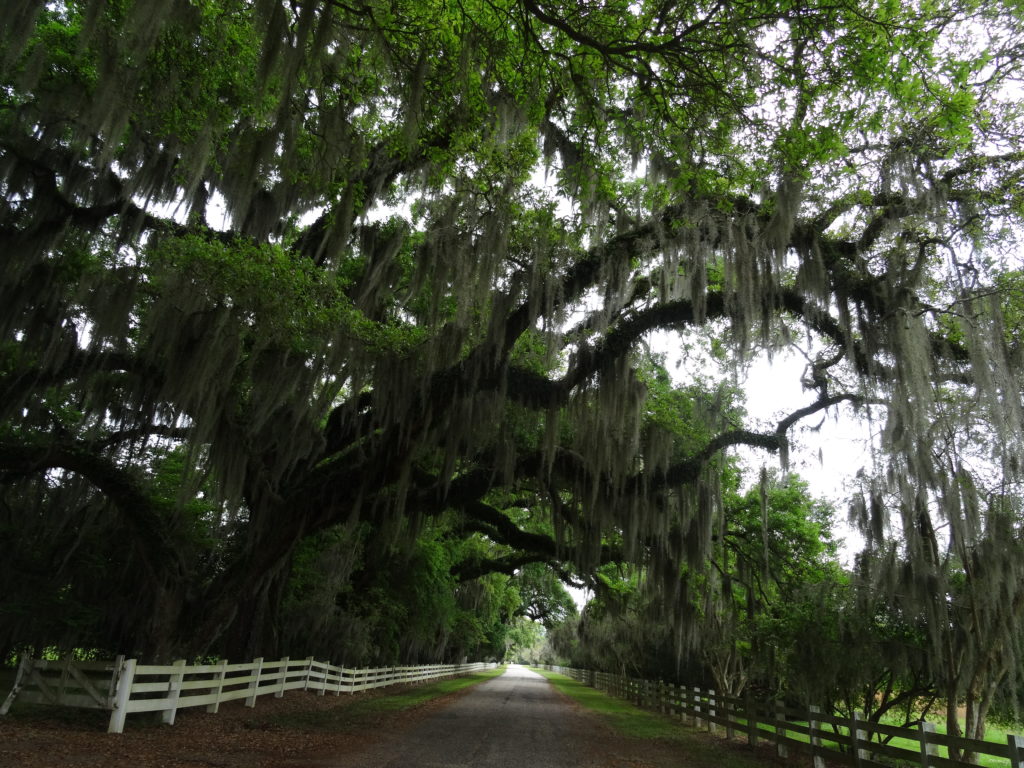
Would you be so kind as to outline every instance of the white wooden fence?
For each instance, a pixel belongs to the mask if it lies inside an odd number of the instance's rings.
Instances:
[[[763,743],[774,744],[778,757],[787,758],[791,750],[809,755],[814,768],[825,768],[825,759],[844,762],[856,768],[891,768],[894,762],[929,768],[963,768],[969,764],[947,758],[949,747],[1000,758],[1008,768],[1024,768],[1024,738],[1010,734],[1005,744],[954,737],[936,733],[933,724],[925,722],[915,729],[873,723],[859,718],[843,718],[824,713],[819,708],[795,709],[780,702],[758,702],[749,697],[738,698],[721,695],[712,690],[545,664],[544,669],[557,672],[590,686],[628,700],[644,708],[679,717],[685,722],[732,739],[739,733],[753,746]],[[915,743],[913,749],[887,743],[890,738],[908,739]]]
[[[315,660],[311,657],[301,660],[282,659],[268,662],[259,657],[250,663],[187,665],[183,659],[169,665],[141,665],[135,659],[119,658],[112,662],[51,661],[25,658],[20,663],[14,687],[0,708],[0,715],[6,714],[14,700],[107,710],[111,713],[107,732],[122,733],[127,714],[143,712],[160,712],[163,723],[173,724],[178,710],[182,708],[204,706],[208,712],[217,713],[220,703],[244,698],[246,706],[254,707],[258,696],[270,694],[280,698],[288,690],[302,689],[322,695],[358,692],[400,683],[408,683],[468,674],[478,670],[494,668],[494,663],[481,663],[350,669]]]

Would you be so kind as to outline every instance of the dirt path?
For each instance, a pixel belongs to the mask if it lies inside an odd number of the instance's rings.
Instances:
[[[476,686],[467,694],[408,729],[358,755],[347,755],[334,760],[324,760],[320,765],[347,768],[560,768],[570,766],[602,766],[610,764],[593,748],[594,720],[574,707],[541,676],[522,667],[512,665],[503,675]]]

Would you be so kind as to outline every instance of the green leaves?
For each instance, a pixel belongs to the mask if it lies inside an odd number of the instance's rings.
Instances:
[[[242,327],[258,334],[264,342],[271,341],[305,353],[314,353],[325,338],[336,338],[373,351],[398,353],[414,345],[421,336],[415,329],[373,322],[354,306],[346,294],[347,283],[339,276],[324,272],[306,258],[298,257],[277,245],[256,243],[239,238],[227,243],[210,233],[160,238],[147,253],[151,266],[153,292],[159,296],[167,280],[177,283],[186,275],[196,291],[204,293],[209,304],[231,309]]]

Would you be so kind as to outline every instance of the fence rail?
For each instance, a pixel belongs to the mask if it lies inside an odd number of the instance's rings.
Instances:
[[[119,657],[113,662],[54,661],[24,658],[20,662],[14,687],[0,708],[0,715],[5,715],[15,700],[65,706],[91,708],[111,711],[108,733],[122,733],[128,713],[159,712],[164,723],[173,725],[178,709],[205,706],[208,713],[216,713],[221,703],[244,698],[246,706],[254,707],[258,697],[271,694],[280,698],[286,691],[300,689],[315,692],[319,695],[359,692],[391,685],[464,675],[478,670],[494,668],[494,663],[475,663],[351,669],[309,658],[298,660],[287,658],[271,661],[258,658],[248,663],[227,663],[188,665],[182,660],[166,665],[141,665],[136,660]]]
[[[904,728],[868,721],[857,717],[845,718],[828,714],[815,707],[800,709],[777,702],[754,701],[750,696],[739,698],[721,695],[712,690],[545,664],[544,669],[556,672],[645,708],[678,717],[689,724],[732,739],[739,734],[752,746],[766,743],[773,744],[779,757],[788,757],[791,751],[809,755],[814,768],[824,768],[826,756],[830,761],[841,761],[856,768],[890,768],[895,761],[925,768],[960,768],[971,764],[948,758],[949,747],[1003,759],[1007,768],[1024,768],[1024,738],[1010,734],[1006,744],[955,737],[937,733],[932,723],[922,722],[918,729]],[[909,749],[886,742],[893,737],[914,741],[915,749]]]

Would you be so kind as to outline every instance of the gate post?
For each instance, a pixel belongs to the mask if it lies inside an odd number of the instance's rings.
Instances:
[[[137,659],[129,659],[124,661],[121,667],[116,687],[116,691],[113,702],[113,707],[108,725],[108,733],[122,733],[124,726],[131,694],[131,690],[135,675],[137,664]]]
[[[19,659],[19,663],[14,684],[10,692],[0,707],[0,716],[6,715],[22,687],[24,681],[33,662],[32,657],[23,655]],[[117,674],[117,670],[115,670],[115,678]]]

